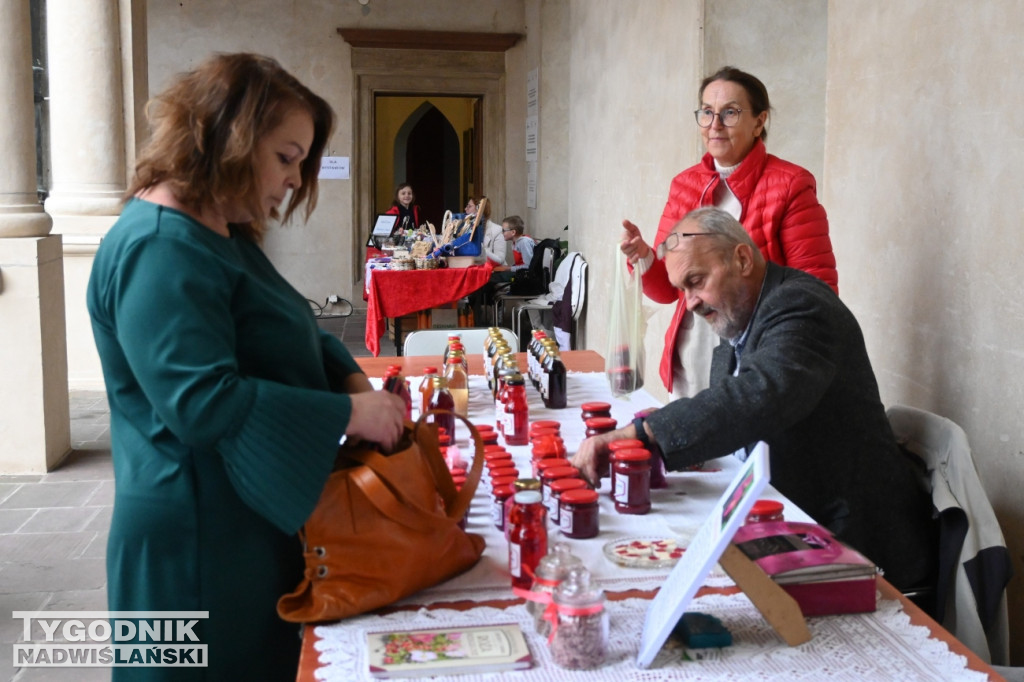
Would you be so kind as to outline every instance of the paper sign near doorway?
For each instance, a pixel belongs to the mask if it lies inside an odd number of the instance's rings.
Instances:
[[[349,179],[349,164],[350,160],[349,157],[326,157],[322,157],[320,171],[318,177],[320,179]]]

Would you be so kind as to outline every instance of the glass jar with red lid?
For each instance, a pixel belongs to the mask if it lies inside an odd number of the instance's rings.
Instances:
[[[550,457],[538,460],[533,460],[532,467],[534,473],[534,477],[539,479],[545,470],[549,468],[571,466],[571,461],[564,457]]]
[[[587,438],[597,435],[610,432],[615,430],[617,426],[617,421],[611,417],[592,417],[585,420],[586,430],[585,434]]]
[[[584,422],[590,418],[599,417],[611,418],[611,404],[606,402],[588,402],[581,405],[581,417]]]
[[[559,501],[559,529],[566,538],[583,539],[595,537],[599,531],[599,516],[598,495],[597,491],[587,488],[577,488],[561,493]]]
[[[627,514],[645,514],[651,509],[650,492],[650,452],[642,449],[627,449],[611,453],[612,471],[612,491],[616,512]]]
[[[506,466],[493,469],[490,472],[492,478],[499,478],[509,476],[518,477],[519,471],[515,466]]]
[[[501,477],[491,477],[491,483],[492,491],[500,487],[507,485],[513,486],[518,479],[516,476],[503,476]]]
[[[566,450],[564,442],[561,438],[552,436],[546,436],[533,442],[531,451],[533,459],[541,459],[552,456],[565,456]]]
[[[577,477],[572,478],[562,478],[551,481],[550,485],[551,503],[549,510],[549,517],[555,525],[559,524],[560,507],[559,502],[561,494],[569,490],[572,490],[589,487],[587,483],[584,479]]]
[[[542,485],[542,499],[545,506],[548,510],[549,514],[553,515],[552,508],[553,504],[551,490],[551,483],[556,480],[568,478],[579,478],[579,470],[569,464],[568,466],[553,467],[549,467],[540,472],[540,477]]]
[[[745,520],[745,524],[768,522],[779,522],[784,521],[784,504],[778,501],[766,499],[758,499],[753,505]]]
[[[514,489],[510,481],[508,484],[501,485],[493,488],[492,491],[493,502],[491,508],[491,519],[497,529],[503,531],[505,530],[505,516],[506,502],[511,499],[514,493]]]
[[[540,479],[541,473],[548,468],[557,467],[571,466],[571,462],[567,457],[561,456],[556,457],[549,457],[542,459],[532,461],[532,469],[534,473],[534,478]]]
[[[536,431],[540,431],[542,429],[554,429],[555,432],[560,434],[560,422],[553,420],[538,420],[531,423],[530,430],[531,437]]]

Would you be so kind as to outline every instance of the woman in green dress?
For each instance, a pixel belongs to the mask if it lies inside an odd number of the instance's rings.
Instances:
[[[331,107],[270,59],[250,54],[218,55],[180,77],[150,104],[151,138],[139,157],[123,214],[101,242],[86,294],[109,399],[116,492],[107,555],[109,609],[116,611],[209,611],[194,631],[207,648],[209,668],[114,668],[115,679],[283,680],[295,678],[300,646],[300,630],[276,617],[276,600],[299,583],[304,565],[296,533],[316,504],[331,469],[340,438],[364,438],[391,447],[401,434],[405,407],[397,396],[374,390],[339,340],[319,330],[307,301],[275,269],[258,246],[269,222],[288,218],[301,207],[307,219],[316,203],[319,162],[334,123]]]

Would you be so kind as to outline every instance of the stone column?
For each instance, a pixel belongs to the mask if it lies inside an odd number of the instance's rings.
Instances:
[[[0,0],[0,159],[4,160],[0,165],[0,443],[0,474],[41,473],[53,468],[70,450],[70,428],[61,237],[50,233],[52,223],[37,199],[29,0]]]
[[[124,122],[119,33],[119,4],[110,0],[50,0],[47,4],[47,33],[50,98],[52,186],[45,208],[55,219],[61,232],[73,231],[62,228],[60,216],[114,216],[120,213],[120,201],[126,186],[124,140]]]
[[[0,163],[0,237],[34,237],[48,235],[53,223],[39,203],[37,195],[31,43],[29,0],[0,0],[0,156],[4,161]]]

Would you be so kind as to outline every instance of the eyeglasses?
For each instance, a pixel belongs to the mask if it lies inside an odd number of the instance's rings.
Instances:
[[[669,234],[663,242],[659,244],[656,250],[656,255],[659,260],[664,260],[666,254],[670,251],[678,250],[682,244],[684,238],[700,236],[721,236],[716,233],[700,232],[675,232]]]
[[[503,234],[505,232],[515,232],[515,229],[513,228],[503,228],[502,230]]]
[[[703,108],[695,111],[694,113],[696,121],[700,127],[707,128],[713,125],[714,119],[717,115],[723,126],[728,127],[735,126],[738,122],[740,115],[744,110],[736,108],[727,108],[718,113],[715,112],[709,108]]]

